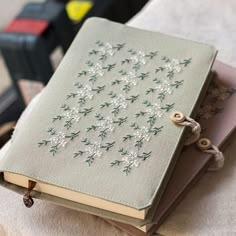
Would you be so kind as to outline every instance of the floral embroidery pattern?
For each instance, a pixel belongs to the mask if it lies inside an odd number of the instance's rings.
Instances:
[[[215,82],[212,82],[210,86],[209,87],[206,97],[202,105],[201,105],[197,115],[197,120],[204,119],[209,119],[213,116],[223,111],[223,110],[225,108],[221,107],[220,102],[231,97],[232,95],[236,93],[236,89],[232,88],[227,88],[222,85]]]
[[[180,60],[176,59],[171,59],[165,56],[161,56],[158,51],[146,52],[140,50],[130,49],[127,50],[124,43],[113,44],[98,40],[93,48],[88,53],[89,60],[85,62],[84,69],[78,72],[76,81],[74,81],[71,92],[66,95],[64,103],[60,107],[60,113],[52,118],[52,127],[47,130],[48,137],[38,143],[38,147],[48,147],[50,152],[53,156],[68,145],[75,139],[79,150],[73,153],[73,158],[78,159],[82,158],[90,166],[99,158],[106,156],[105,154],[111,150],[119,154],[110,163],[111,168],[119,166],[126,175],[130,174],[133,169],[138,167],[152,155],[152,151],[148,149],[146,144],[151,141],[161,133],[164,127],[161,123],[162,117],[168,112],[174,108],[175,103],[165,103],[166,98],[174,93],[174,91],[183,85],[184,81],[173,79],[177,73],[184,73],[184,69],[191,63],[192,58]],[[147,65],[155,58],[158,67],[153,71],[149,71]],[[123,50],[125,58],[114,63],[114,56],[121,51]],[[121,126],[124,126],[125,133],[117,137],[114,135]],[[133,106],[137,107],[141,110],[133,112],[127,114],[126,110]],[[103,77],[110,74],[108,73],[112,72],[112,76],[109,82],[103,82]],[[85,120],[89,115],[89,124],[86,124]],[[140,90],[138,86],[145,88]],[[145,85],[149,84],[150,88]],[[96,103],[96,106],[91,105]]]

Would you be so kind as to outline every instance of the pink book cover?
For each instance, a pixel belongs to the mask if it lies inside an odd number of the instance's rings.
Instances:
[[[236,111],[235,107],[236,101],[236,68],[231,67],[216,60],[213,67],[215,74],[203,103],[198,112],[197,119],[201,125],[202,129],[201,136],[210,139],[214,145],[218,146],[222,151],[226,146],[230,140],[230,137],[235,129],[236,123]],[[174,170],[156,211],[152,226],[146,234],[144,232],[132,226],[109,220],[109,222],[128,233],[131,235],[139,236],[150,235],[155,232],[160,225],[173,210],[180,200],[184,197],[197,181],[207,170],[208,166],[212,164],[214,158],[210,155],[202,152],[196,148],[196,145],[191,145],[183,150]]]

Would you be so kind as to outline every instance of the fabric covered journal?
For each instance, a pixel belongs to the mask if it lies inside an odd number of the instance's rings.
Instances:
[[[24,126],[13,136],[11,146],[4,157],[0,160],[1,184],[24,195],[24,203],[30,208],[33,204],[33,198],[38,198],[71,208],[120,222],[127,223],[146,231],[155,221],[155,213],[172,172],[189,133],[187,127],[176,124],[173,120],[184,119],[188,117],[195,118],[205,95],[211,79],[211,68],[216,55],[216,49],[211,46],[162,34],[137,29],[98,18],[92,18],[87,21],[79,32],[60,65],[28,116]]]

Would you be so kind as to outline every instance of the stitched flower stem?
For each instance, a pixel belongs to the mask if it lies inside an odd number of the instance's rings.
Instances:
[[[65,137],[70,139],[71,141],[75,139],[74,138],[78,137],[80,132],[80,131],[76,132],[73,132],[69,135],[65,136]]]
[[[109,151],[111,147],[112,149],[113,145],[114,147],[115,141],[111,143],[107,143],[101,146],[101,148],[103,148],[107,151]]]
[[[123,171],[123,173],[124,171],[127,176],[130,172],[131,174],[132,167],[131,169],[132,164],[128,164],[130,165],[125,166]]]
[[[51,142],[47,140],[42,140],[42,141],[38,143],[38,147],[43,146],[45,146],[49,143]]]

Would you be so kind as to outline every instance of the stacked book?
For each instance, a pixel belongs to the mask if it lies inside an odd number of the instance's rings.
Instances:
[[[25,205],[30,208],[37,198],[101,217],[132,235],[151,235],[163,221],[183,196],[207,169],[218,169],[223,166],[223,156],[217,147],[224,147],[235,128],[235,111],[234,106],[236,99],[234,95],[236,86],[234,69],[215,61],[216,49],[211,46],[165,35],[141,30],[93,17],[85,23],[75,39],[59,67],[20,127],[13,135],[9,149],[0,160],[0,184],[21,194]]]

